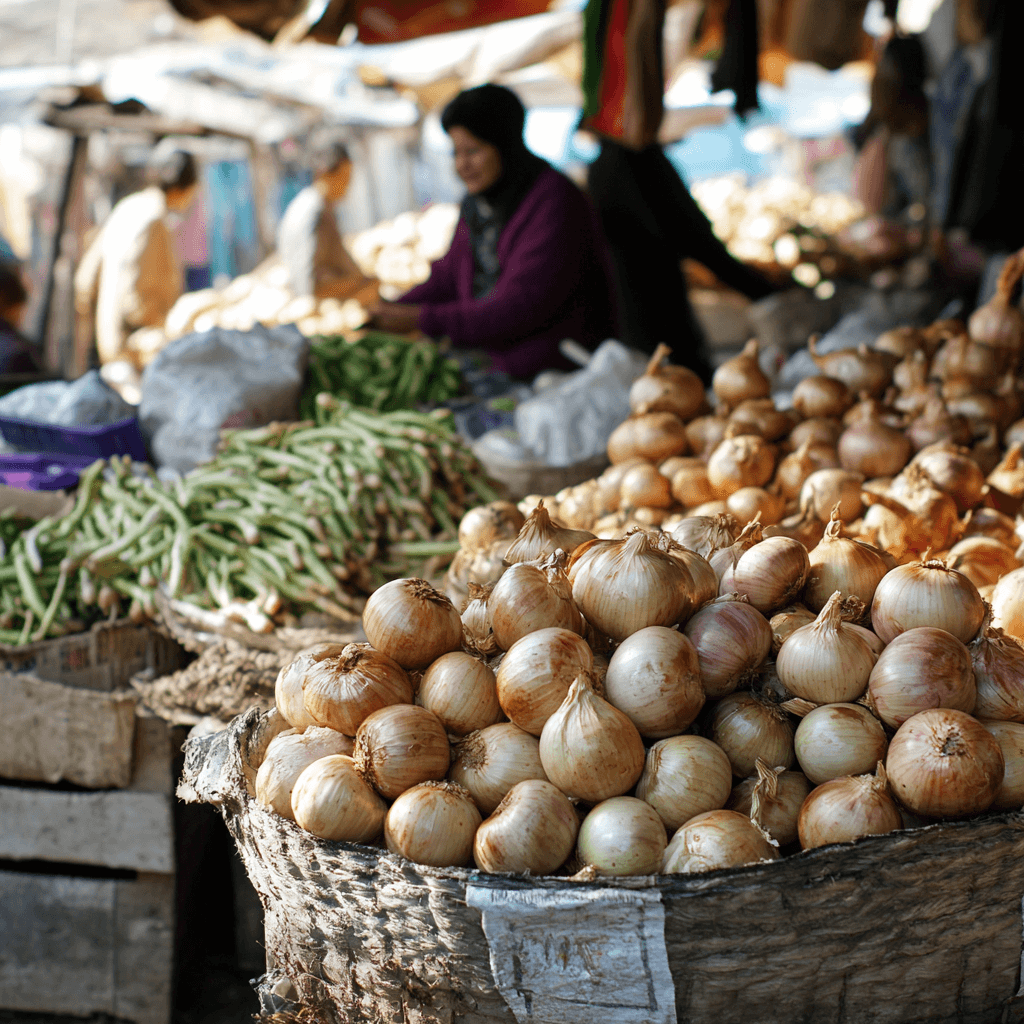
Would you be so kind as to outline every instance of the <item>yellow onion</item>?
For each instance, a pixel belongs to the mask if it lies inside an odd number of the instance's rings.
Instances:
[[[904,471],[892,480],[888,490],[889,496],[899,501],[910,511],[915,514],[926,527],[926,531],[919,539],[925,548],[930,546],[934,550],[945,550],[954,542],[959,526],[956,504],[952,497],[934,486],[921,467],[911,463]]]
[[[310,726],[302,732],[288,730],[277,735],[268,745],[263,760],[256,774],[255,785],[256,802],[261,806],[270,808],[283,817],[294,820],[291,805],[291,795],[298,777],[307,766],[320,758],[333,754],[352,755],[354,741],[332,729]]]
[[[709,738],[722,748],[732,765],[733,774],[742,779],[754,775],[757,757],[761,757],[766,763],[789,768],[794,763],[793,728],[786,714],[773,704],[751,692],[740,692],[728,695],[720,700],[712,710],[709,722]]]
[[[748,816],[781,847],[797,841],[797,821],[802,804],[812,788],[806,777],[800,772],[772,768],[759,758],[756,764],[757,776],[742,781],[732,791],[728,808]]]
[[[388,850],[417,863],[440,867],[460,867],[472,863],[474,838],[483,818],[465,787],[449,781],[428,781],[408,789],[395,800],[385,817],[384,838]]]
[[[726,506],[729,512],[741,522],[748,522],[755,518],[759,519],[763,526],[770,526],[779,522],[785,509],[784,499],[760,487],[743,487],[726,497]]]
[[[723,576],[719,593],[735,593],[746,596],[752,606],[766,615],[790,603],[804,587],[809,571],[809,563],[807,549],[797,541],[786,537],[771,537],[754,545],[741,555],[731,573]]]
[[[839,456],[834,446],[816,442],[808,438],[794,451],[785,456],[779,463],[776,471],[774,483],[782,497],[788,501],[798,498],[804,482],[810,474],[820,469],[839,468]]]
[[[759,344],[757,339],[750,339],[740,354],[726,361],[715,370],[712,380],[712,388],[716,396],[729,407],[733,407],[748,399],[767,397],[771,389],[770,381],[760,368],[759,361]]]
[[[417,670],[425,668],[443,654],[460,649],[462,641],[462,623],[458,612],[449,598],[422,579],[409,578],[394,580],[385,584],[370,595],[364,608],[362,623],[368,640],[375,649],[387,655],[404,668]]]
[[[795,750],[797,762],[805,776],[816,785],[841,777],[867,774],[885,755],[888,741],[881,722],[863,705],[849,703],[831,703],[816,707],[801,719],[795,733]]]
[[[799,541],[808,551],[821,541],[824,532],[825,524],[809,510],[803,510],[784,518],[777,524],[765,527],[763,534],[764,538],[775,537],[787,537]]]
[[[728,547],[734,543],[740,532],[740,526],[730,513],[717,516],[695,516],[684,518],[672,531],[672,538],[685,548],[706,558],[716,550]]]
[[[853,403],[853,396],[844,382],[835,378],[822,375],[813,375],[800,381],[794,390],[792,400],[794,409],[805,419],[823,417],[839,418]]]
[[[569,554],[578,546],[593,538],[593,534],[586,531],[572,530],[556,525],[552,520],[542,500],[530,514],[521,530],[506,552],[505,560],[508,565],[523,562],[529,562],[549,556],[558,548]]]
[[[694,817],[677,830],[667,846],[661,872],[668,874],[688,874],[742,866],[779,858],[778,851],[769,838],[750,818],[732,810],[715,810]]]
[[[1021,565],[1012,548],[998,540],[987,537],[972,536],[960,541],[949,550],[946,563],[949,567],[962,573],[978,588],[995,584],[1005,575]]]
[[[469,585],[491,586],[505,571],[504,557],[512,541],[508,538],[502,538],[493,542],[483,549],[460,549],[454,557],[446,573],[444,584],[445,593],[457,608],[464,610],[469,600]]]
[[[888,330],[879,335],[871,345],[875,349],[891,353],[903,359],[918,351],[922,351],[925,341],[923,332],[920,328],[912,327],[897,327]]]
[[[732,788],[732,768],[724,751],[709,739],[693,735],[679,735],[660,740],[648,749],[642,774],[636,786],[636,796],[650,804],[657,812],[667,829],[673,831],[698,814],[724,807]]]
[[[983,536],[992,538],[1011,548],[1017,547],[1019,541],[1015,533],[1015,524],[1012,518],[992,508],[980,507],[969,510],[962,522],[962,535],[964,539],[975,536]]]
[[[328,755],[313,762],[300,773],[292,792],[292,809],[295,822],[305,830],[322,839],[360,843],[372,840],[382,832],[387,805],[358,772],[353,758],[343,755]]]
[[[964,416],[951,414],[940,397],[934,397],[927,402],[919,415],[906,426],[906,436],[916,452],[930,445],[943,442],[950,442],[961,445],[969,443],[972,437],[971,427]]]
[[[881,556],[872,548],[852,539],[841,537],[842,525],[835,510],[821,541],[809,554],[809,577],[803,593],[804,603],[814,612],[820,611],[833,593],[838,590],[846,597],[855,597],[870,607],[877,585],[889,570]]]
[[[984,617],[984,605],[976,587],[967,577],[939,561],[902,564],[886,574],[877,586],[871,605],[872,630],[887,644],[904,631],[920,626],[938,627],[950,633],[966,644],[977,634]]]
[[[969,646],[977,693],[973,714],[980,719],[1009,720],[1024,722],[1024,643],[990,625],[991,610],[978,636]]]
[[[488,873],[549,874],[561,866],[573,851],[579,828],[576,812],[568,798],[553,785],[541,780],[526,780],[516,784],[477,830],[474,842],[474,858],[478,867]]]
[[[483,586],[471,582],[468,586],[468,600],[461,614],[464,642],[468,648],[486,656],[490,656],[501,650],[494,636],[486,603],[494,584]]]
[[[709,562],[695,552],[685,548],[676,541],[670,533],[663,532],[656,535],[656,547],[661,551],[680,561],[686,568],[690,575],[694,586],[693,599],[694,610],[700,608],[717,597],[719,580]]]
[[[275,684],[275,703],[279,712],[292,727],[301,729],[318,724],[305,708],[303,694],[303,684],[307,671],[314,665],[326,658],[340,655],[346,645],[327,642],[314,645],[300,652],[293,661],[279,671]]]
[[[413,689],[407,673],[396,661],[367,644],[347,644],[337,653],[331,653],[310,665],[303,678],[303,699],[306,710],[317,724],[331,728],[350,736],[355,736],[360,725],[372,713],[387,706],[412,703]]]
[[[890,784],[897,799],[914,814],[932,818],[957,818],[981,813],[990,807],[1002,782],[1004,771],[1004,760],[998,741],[980,722],[965,712],[944,708],[934,708],[913,716],[901,725],[890,743],[886,763]]]
[[[1007,351],[1014,359],[1024,345],[1024,315],[1014,304],[1014,291],[1024,272],[1024,249],[1008,256],[1001,269],[994,295],[988,301],[973,312],[968,321],[968,330],[973,340],[996,349]]]
[[[495,675],[485,662],[464,652],[450,652],[437,660],[423,673],[415,702],[437,716],[448,734],[461,736],[495,723],[502,718],[502,710],[497,696]]]
[[[710,484],[724,497],[745,486],[762,486],[770,481],[774,471],[775,457],[769,444],[756,435],[739,435],[723,439],[711,454],[708,460],[707,473]]]
[[[464,514],[458,525],[458,539],[461,548],[475,550],[487,548],[497,540],[515,538],[525,522],[525,518],[520,510],[511,502],[500,500],[472,508]]]
[[[790,433],[789,445],[795,450],[808,441],[813,445],[818,444],[826,445],[834,450],[843,429],[843,425],[839,417],[813,417],[798,423]]]
[[[382,796],[392,800],[411,787],[425,781],[443,779],[449,770],[450,748],[443,724],[434,714],[424,708],[413,705],[396,705],[376,711],[364,721],[357,732],[354,757],[358,769],[363,776]]]
[[[583,671],[573,683],[563,704],[546,722],[540,737],[540,756],[547,778],[569,796],[592,802],[627,793],[635,784],[643,770],[645,751],[639,732],[627,716],[594,692],[592,673]]]
[[[637,631],[622,641],[610,659],[604,682],[604,695],[608,702],[625,714],[644,738],[657,739],[681,733],[691,724],[704,705],[705,698],[698,652],[688,637],[679,632],[660,626],[652,626]]]
[[[972,711],[976,701],[976,687],[970,653],[959,639],[942,629],[931,627],[910,628],[896,637],[883,649],[870,675],[869,690],[872,706],[881,720],[891,727],[896,728],[913,716],[927,709],[948,708],[966,712]]]
[[[968,378],[976,389],[990,389],[995,387],[1008,366],[1008,355],[1006,351],[973,341],[966,333],[949,337],[936,353],[932,363],[931,375],[944,381],[957,377]]]
[[[899,472],[907,463],[911,454],[911,443],[903,432],[878,421],[862,421],[848,427],[840,437],[837,448],[841,466],[846,470],[862,474],[867,477],[891,476]]]
[[[591,625],[612,639],[622,640],[638,630],[651,625],[671,626],[685,620],[693,610],[694,588],[692,577],[680,561],[658,550],[652,537],[641,529],[622,540],[594,541],[574,553],[568,572],[576,605]]]
[[[688,514],[693,517],[712,517],[729,513],[724,500],[716,500],[707,502],[688,510]]]
[[[835,778],[815,788],[806,799],[800,811],[798,825],[800,844],[804,850],[835,843],[849,842],[864,836],[884,834],[902,828],[901,814],[890,792],[884,766],[879,761],[876,775],[867,774]]]
[[[993,625],[1020,641],[1024,641],[1024,568],[1014,570],[1003,577],[995,586],[990,599],[993,613]]]
[[[634,466],[648,464],[646,460],[635,458],[608,467],[595,481],[595,495],[594,502],[595,510],[605,514],[617,511],[619,507],[619,493],[622,478],[627,471]]]
[[[660,343],[652,355],[644,373],[633,382],[629,391],[629,400],[631,411],[636,414],[655,412],[665,412],[675,414],[682,422],[692,419],[705,405],[704,385],[699,376],[687,367],[665,363],[672,350],[666,345]]]
[[[685,425],[685,430],[690,449],[695,455],[705,458],[724,437],[728,426],[728,421],[724,416],[716,415],[706,415],[694,419]]]
[[[982,721],[982,725],[991,733],[998,743],[1004,760],[1004,771],[1001,784],[989,809],[997,811],[1019,810],[1024,804],[1024,725],[1014,721]]]
[[[788,434],[794,425],[795,417],[790,413],[777,409],[770,398],[747,399],[740,403],[731,412],[728,421],[730,430],[742,435],[757,435],[768,441],[774,441]]]
[[[763,538],[760,522],[756,519],[746,525],[732,544],[727,547],[712,551],[707,560],[716,574],[720,586],[724,577],[731,575],[740,557],[756,544],[760,543]]]
[[[685,464],[677,466],[671,476],[670,481],[671,496],[681,505],[688,508],[710,501],[718,500],[718,490],[713,487],[708,479],[706,463],[701,459],[685,459]]]
[[[667,508],[672,505],[671,483],[668,477],[662,474],[656,466],[648,464],[640,464],[629,468],[622,478],[620,486],[620,507],[624,509],[633,509],[642,507]]]
[[[823,355],[818,354],[813,336],[808,343],[808,350],[822,374],[844,381],[852,395],[865,392],[874,397],[879,396],[891,381],[893,368],[899,360],[898,356],[886,351],[869,349],[866,345],[834,351]]]
[[[800,510],[809,510],[823,522],[829,522],[833,508],[839,503],[839,518],[845,522],[851,522],[859,517],[864,507],[861,496],[864,479],[863,475],[842,469],[821,469],[810,474],[805,480],[799,496]]]
[[[876,661],[875,653],[858,633],[842,621],[840,603],[843,597],[837,590],[829,599],[815,621],[794,631],[783,643],[776,659],[776,668],[779,678],[789,693],[819,704],[853,701],[864,693]]]
[[[654,808],[641,799],[625,796],[618,796],[599,802],[585,817],[580,827],[577,843],[578,856],[583,865],[593,868],[598,876],[622,876],[655,874],[659,872],[667,842],[665,827]]]
[[[494,586],[488,599],[488,612],[496,643],[506,651],[519,639],[537,629],[556,627],[582,633],[583,626],[579,611],[573,598],[572,587],[564,571],[565,555],[561,552],[556,552],[534,563],[520,562],[512,565]]]
[[[921,468],[935,487],[951,496],[961,514],[979,504],[982,500],[985,483],[984,475],[967,450],[945,442],[927,447],[918,452],[913,461]]]
[[[719,697],[727,695],[746,683],[771,652],[772,630],[764,616],[743,599],[728,595],[717,599],[704,607],[688,620],[683,630],[696,650],[704,692],[710,697]]]
[[[684,424],[678,417],[668,412],[653,412],[632,416],[616,427],[610,436],[607,445],[608,458],[614,465],[635,458],[640,458],[653,463],[659,463],[670,456],[686,454],[689,450]]]
[[[790,635],[802,627],[813,623],[817,619],[817,614],[801,604],[795,604],[782,609],[771,616],[769,623],[772,636],[772,651],[777,653]]]
[[[511,721],[527,732],[539,737],[547,720],[561,706],[573,681],[583,669],[592,670],[595,662],[589,644],[574,632],[559,628],[544,628],[527,634],[510,647],[496,673],[497,695],[502,709]]]
[[[449,780],[465,786],[484,815],[490,814],[517,783],[530,779],[547,780],[540,760],[538,739],[511,723],[499,723],[470,734],[454,745],[452,764],[448,774]]]

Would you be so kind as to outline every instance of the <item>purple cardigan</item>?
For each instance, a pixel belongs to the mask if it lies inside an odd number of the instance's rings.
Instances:
[[[525,379],[546,368],[571,368],[559,351],[558,344],[569,337],[590,349],[616,333],[611,282],[604,242],[589,200],[567,176],[552,168],[544,170],[502,231],[497,249],[501,270],[496,287],[482,299],[472,297],[473,255],[466,223],[461,218],[448,253],[433,264],[430,279],[405,294],[399,301],[422,305],[417,327],[430,337],[448,337],[456,348],[482,349],[492,356],[494,368]]]

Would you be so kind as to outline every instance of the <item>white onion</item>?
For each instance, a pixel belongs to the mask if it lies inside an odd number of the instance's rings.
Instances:
[[[312,726],[303,731],[289,730],[278,734],[268,745],[262,762],[256,774],[255,783],[256,802],[262,806],[271,808],[283,817],[293,820],[291,797],[295,783],[302,771],[310,764],[322,757],[334,754],[352,755],[353,740],[331,729]]]
[[[779,858],[778,850],[762,830],[747,817],[737,812],[728,810],[715,810],[694,817],[675,832],[666,849],[662,870],[665,874],[679,873],[688,874],[741,866]]]
[[[814,708],[800,721],[795,733],[795,754],[801,769],[810,781],[816,785],[843,776],[855,776],[869,773],[878,762],[884,758],[888,743],[884,729],[878,719],[866,708],[860,705],[845,703],[831,703]]]
[[[438,659],[424,672],[416,697],[416,703],[425,708],[436,716],[449,734],[461,736],[495,723],[502,718],[502,710],[497,696],[495,675],[483,661],[463,652],[451,652]]]
[[[466,866],[472,862],[474,837],[482,819],[480,813],[467,790],[455,783],[444,781],[428,781],[408,789],[397,798],[387,813],[384,829],[384,839],[388,850],[415,862],[439,867]]]
[[[369,596],[364,608],[362,622],[369,643],[377,650],[390,657],[405,669],[424,669],[443,654],[460,649],[462,642],[462,624],[459,613],[447,596],[422,579],[406,578],[386,583]]]
[[[330,755],[316,760],[304,769],[296,781],[292,793],[293,818],[300,827],[323,839],[361,843],[375,838],[382,830],[387,808],[383,800],[361,776],[352,758],[345,755]]]
[[[447,777],[466,788],[484,815],[491,814],[514,786],[520,782],[533,779],[547,780],[540,758],[538,739],[511,723],[499,723],[470,734],[454,745],[452,763]]]
[[[672,832],[697,814],[724,807],[732,789],[732,768],[723,750],[709,739],[693,735],[680,735],[658,741],[648,749],[643,772],[636,786],[636,796],[648,802],[658,813],[667,828]]]
[[[798,824],[799,837],[802,848],[809,849],[834,843],[848,842],[864,836],[884,834],[903,827],[900,811],[888,790],[883,767],[879,764],[879,776],[865,775],[839,777],[826,782],[812,791],[801,808]]]
[[[645,875],[659,873],[667,841],[665,827],[654,808],[643,800],[620,795],[598,803],[585,817],[580,828],[577,843],[578,855],[584,866],[591,866],[601,876]]]

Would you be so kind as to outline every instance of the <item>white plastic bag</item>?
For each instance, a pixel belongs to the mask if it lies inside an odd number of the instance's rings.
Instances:
[[[82,426],[115,423],[135,415],[135,410],[101,379],[97,370],[90,370],[75,381],[48,381],[24,386],[0,398],[0,415],[11,418],[62,426]]]

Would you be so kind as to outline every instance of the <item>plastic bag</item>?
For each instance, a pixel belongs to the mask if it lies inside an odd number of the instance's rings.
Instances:
[[[162,350],[144,372],[139,416],[141,428],[155,463],[183,473],[212,458],[216,452],[221,429],[257,427],[275,420],[296,420],[310,342],[292,325],[270,328],[258,325],[246,332],[216,329],[179,338]]]
[[[24,386],[0,398],[0,416],[60,426],[83,426],[115,423],[133,416],[136,411],[101,379],[98,371],[92,369],[73,382],[61,381],[49,381]]]

